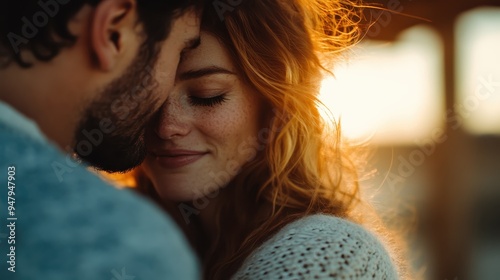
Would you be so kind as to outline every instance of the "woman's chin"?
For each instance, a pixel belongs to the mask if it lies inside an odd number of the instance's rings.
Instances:
[[[211,199],[201,192],[197,192],[190,189],[184,190],[180,189],[168,190],[165,189],[160,192],[161,196],[164,201],[179,202],[177,203],[184,202],[194,202],[198,200],[202,200]]]
[[[191,202],[211,200],[216,197],[217,197],[221,188],[215,182],[211,181],[199,183],[199,182],[171,180],[161,180],[164,182],[170,182],[167,184],[154,184],[156,190],[164,201],[181,202]]]

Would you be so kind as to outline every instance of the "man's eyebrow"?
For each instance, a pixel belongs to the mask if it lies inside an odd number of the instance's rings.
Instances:
[[[197,37],[189,39],[190,40],[185,41],[184,47],[180,54],[180,56],[179,63],[183,61],[184,61],[185,57],[187,51],[192,50],[198,47],[200,44],[201,43],[200,36],[197,36]]]
[[[197,48],[200,44],[201,43],[200,36],[196,36],[198,37],[192,38],[190,39],[185,42],[185,45],[183,51]]]
[[[186,80],[198,78],[205,76],[217,74],[223,74],[236,75],[236,73],[224,68],[216,66],[208,66],[210,67],[205,67],[200,69],[192,70],[187,71],[179,74],[178,78],[180,79],[178,80]]]

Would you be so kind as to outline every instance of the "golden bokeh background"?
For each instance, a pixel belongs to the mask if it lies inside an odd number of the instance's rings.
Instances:
[[[365,188],[375,191],[374,200],[379,210],[396,212],[399,222],[413,228],[408,238],[412,263],[425,279],[500,279],[500,1],[472,1],[389,0],[376,3],[393,12],[376,10],[368,11],[368,16],[377,20],[360,44],[353,48],[347,61],[331,70],[335,76],[324,79],[320,98],[336,118],[341,120],[344,136],[358,142],[368,143],[373,153],[371,166],[378,171],[375,176],[363,182]]]

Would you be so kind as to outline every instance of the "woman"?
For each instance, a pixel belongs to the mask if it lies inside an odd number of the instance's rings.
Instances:
[[[357,181],[358,164],[350,150],[341,140],[338,127],[320,116],[317,95],[324,71],[342,50],[356,42],[359,36],[360,6],[350,1],[308,0],[254,0],[240,2],[238,6],[207,7],[202,24],[201,46],[184,54],[178,69],[175,87],[146,135],[149,154],[143,165],[135,173],[139,189],[154,199],[175,217],[197,251],[203,263],[206,279],[323,279],[327,278],[372,279],[396,279],[402,276],[391,252],[367,229],[382,232],[377,218],[366,204],[361,201]]]

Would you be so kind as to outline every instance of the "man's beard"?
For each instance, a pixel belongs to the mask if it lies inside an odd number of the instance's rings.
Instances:
[[[159,94],[154,94],[158,86],[153,73],[154,66],[158,57],[157,53],[151,56],[142,48],[139,54],[127,70],[124,75],[111,82],[102,92],[99,99],[92,102],[87,108],[75,134],[74,150],[79,157],[97,169],[109,172],[125,172],[139,165],[144,159],[147,153],[144,140],[144,133],[146,124],[150,120],[159,104],[158,98]]]

